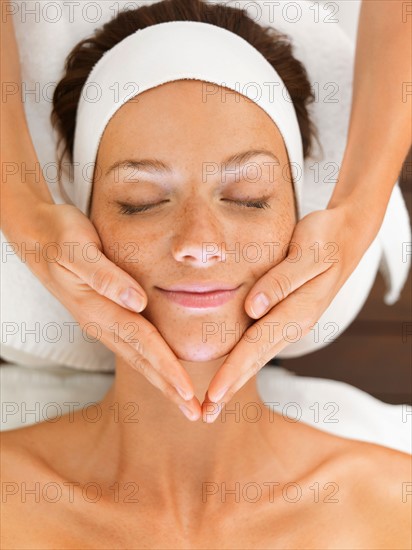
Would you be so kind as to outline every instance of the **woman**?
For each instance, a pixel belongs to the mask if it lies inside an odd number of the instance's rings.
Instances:
[[[196,395],[204,395],[208,411],[200,422],[188,422],[148,379],[131,370],[125,358],[117,356],[115,382],[99,404],[57,419],[3,434],[2,470],[4,493],[2,546],[6,548],[336,548],[407,548],[410,541],[409,508],[405,496],[410,473],[409,456],[380,446],[337,437],[275,414],[257,393],[256,377],[250,378],[214,423],[210,423],[220,407],[207,398],[208,383],[241,335],[233,330],[231,338],[207,329],[209,325],[246,328],[254,321],[244,313],[243,300],[254,284],[272,265],[281,262],[296,223],[293,187],[287,173],[278,169],[287,162],[287,153],[280,131],[263,110],[240,94],[214,95],[206,102],[197,101],[204,82],[179,80],[150,89],[121,107],[110,120],[100,142],[97,157],[100,177],[94,179],[90,216],[108,257],[114,259],[117,248],[131,241],[139,242],[138,263],[116,258],[120,266],[134,279],[139,279],[149,299],[144,315],[158,329],[192,379]],[[277,153],[280,163],[273,179],[267,174],[269,157],[261,154],[248,159],[262,170],[259,182],[225,180],[215,176],[202,185],[204,159],[219,165],[231,155],[259,148]],[[240,243],[240,247],[252,241],[260,246],[263,256],[259,263],[248,262],[246,257],[224,259],[221,248],[204,261],[203,242]],[[171,170],[167,178],[145,176],[133,181],[129,166],[112,168],[123,159],[137,156],[166,162]],[[72,119],[77,104],[56,92],[54,99],[54,122],[60,121],[61,136],[70,154],[75,129],[63,123]],[[77,58],[86,77],[95,60],[85,45],[75,50],[60,89],[70,82],[78,90],[84,81],[73,79]],[[294,100],[306,152],[313,136],[306,108],[310,93]],[[227,290],[212,296],[183,295],[175,285],[208,283]],[[305,90],[305,69],[294,60],[288,45],[277,42],[279,56],[296,68],[293,75]],[[111,40],[124,30],[121,18],[102,30],[99,39]],[[182,412],[192,420],[199,417],[194,397]],[[267,242],[280,242],[274,260]],[[229,22],[223,11],[215,24],[225,27]]]
[[[327,209],[312,214],[299,222],[293,240],[304,246],[303,236],[313,242],[340,242],[341,260],[333,269],[321,273],[321,262],[298,263],[282,262],[254,286],[245,302],[246,312],[255,319],[263,314],[252,306],[252,297],[263,292],[269,295],[271,308],[284,298],[269,314],[272,321],[294,318],[302,325],[307,323],[306,310],[310,311],[309,325],[315,323],[348,277],[377,234],[394,184],[410,144],[409,105],[407,101],[400,101],[399,91],[410,78],[410,30],[407,4],[399,0],[362,2],[359,27],[352,112],[349,136],[338,184]],[[98,264],[90,264],[79,254],[72,260],[67,253],[57,264],[33,261],[33,254],[27,258],[30,268],[42,282],[78,320],[94,321],[98,311],[103,330],[102,341],[109,347],[111,343],[110,325],[114,316],[124,318],[124,323],[135,321],[147,302],[142,287],[103,255]],[[39,181],[23,180],[19,172],[2,182],[2,229],[10,242],[25,242],[30,250],[39,243],[44,246],[51,241],[61,243],[61,248],[66,251],[65,242],[75,240],[84,244],[99,239],[93,227],[76,208],[61,208],[54,204],[41,173]],[[32,166],[38,161],[28,130],[23,107],[19,94],[13,94],[2,106],[2,160]],[[130,346],[127,356],[134,361],[139,358],[146,360],[152,376],[162,371],[160,388],[173,379],[178,380],[192,396],[194,390],[164,340],[156,338],[156,353],[149,353],[151,346],[146,345],[138,352]],[[19,56],[12,26],[13,5],[7,0],[1,0],[4,15],[2,23],[4,42],[2,65],[3,82],[20,84]],[[245,347],[242,342],[230,359],[239,367],[242,358],[244,369],[250,368],[260,355],[261,347],[259,343]],[[215,398],[225,384],[236,390],[240,382],[227,366],[211,384],[210,393]],[[271,279],[291,283],[282,287],[282,296],[271,291]],[[147,332],[139,334],[143,343],[153,342],[153,327],[148,327]],[[272,357],[280,350],[272,346],[268,354]],[[87,312],[82,311],[83,299],[88,301]],[[114,345],[115,353],[122,353],[120,346]],[[97,267],[102,277],[95,277]],[[390,69],[391,79],[385,80]]]

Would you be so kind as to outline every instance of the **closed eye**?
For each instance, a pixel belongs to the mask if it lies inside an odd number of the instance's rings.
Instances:
[[[150,210],[159,205],[166,202],[170,202],[167,200],[156,203],[141,205],[135,205],[127,203],[118,202],[118,203],[120,207],[120,213],[126,215],[132,215],[132,214],[144,212]]]
[[[270,204],[265,200],[264,199],[258,200],[238,201],[229,199],[221,199],[235,204],[236,204],[243,207],[252,208],[257,208],[261,209],[266,208],[270,208]]]
[[[131,215],[148,211],[166,202],[171,202],[166,200],[158,203],[147,204],[143,205],[135,205],[127,203],[118,202],[120,209],[120,213],[126,215]],[[270,208],[270,205],[265,199],[257,200],[240,201],[229,199],[221,199],[222,201],[226,201],[234,204],[244,208],[248,208],[265,209]]]

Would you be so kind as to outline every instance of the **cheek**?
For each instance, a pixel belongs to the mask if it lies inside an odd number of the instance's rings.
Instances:
[[[131,273],[127,267],[131,265],[130,259],[132,259],[136,251],[137,245],[133,246],[135,239],[131,236],[126,227],[123,223],[119,223],[118,217],[112,208],[108,207],[105,200],[97,193],[93,198],[90,219],[94,226],[99,236],[103,248],[103,252],[107,258],[117,265],[121,266],[126,272]]]
[[[293,208],[282,209],[282,212],[277,212],[271,220],[267,220],[253,235],[250,235],[251,239],[243,241],[241,260],[249,267],[252,280],[256,281],[261,277],[269,270],[284,260],[287,255],[290,242],[295,226],[295,218]]]
[[[132,218],[123,218],[108,212],[106,216],[99,214],[93,222],[100,237],[105,256],[131,276],[146,290],[150,285],[159,263],[166,267],[163,257],[165,233],[158,230],[147,230],[140,225],[137,230]]]

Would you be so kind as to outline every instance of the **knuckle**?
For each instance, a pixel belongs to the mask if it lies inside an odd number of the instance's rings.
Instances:
[[[148,362],[141,357],[141,355],[134,355],[131,361],[132,366],[146,378],[149,378],[149,374],[150,370]]]
[[[251,375],[252,376],[256,375],[264,365],[266,363],[265,362],[262,357],[257,357],[259,358],[255,359],[251,366],[249,371]]]
[[[103,267],[100,267],[93,273],[90,285],[94,290],[101,294],[105,294],[114,282],[114,278],[112,273]]]
[[[264,342],[260,349],[260,351],[259,358],[262,364],[262,367],[272,356],[271,351],[273,347],[273,346],[272,342],[268,341],[270,342]]]
[[[250,369],[251,375],[252,376],[258,375],[257,374],[263,366],[263,364],[261,360],[256,360],[252,366],[251,371]]]
[[[143,328],[143,332],[144,336],[147,340],[154,338],[160,334],[158,330],[154,325],[150,324],[145,324]]]
[[[291,282],[288,276],[281,273],[277,273],[270,276],[270,287],[273,294],[275,298],[279,301],[283,300],[290,294],[292,286]]]
[[[137,339],[133,341],[132,345],[133,347],[136,351],[139,357],[142,357],[144,353],[143,346],[143,345],[140,339]]]
[[[257,357],[252,364],[250,368],[250,372],[252,373],[252,376],[258,373],[261,369],[267,362],[269,359],[267,358],[269,350],[270,350],[272,346],[271,343],[266,343],[259,347],[259,352]]]
[[[176,389],[168,383],[163,386],[162,387],[161,389],[164,395],[169,399],[171,399],[175,401],[177,396],[178,395]]]

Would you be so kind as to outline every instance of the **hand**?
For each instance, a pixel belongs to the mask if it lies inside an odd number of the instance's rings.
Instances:
[[[69,310],[83,328],[86,323],[98,321],[102,332],[101,340],[103,344],[120,356],[143,375],[168,398],[178,406],[185,405],[193,412],[196,420],[201,416],[200,402],[194,395],[194,389],[188,374],[155,327],[139,313],[147,306],[147,297],[141,286],[128,274],[113,263],[103,254],[101,241],[92,223],[80,210],[73,206],[42,203],[34,206],[36,222],[22,234],[8,234],[8,241],[28,240],[27,233],[33,243],[40,243],[41,251],[40,260],[34,261],[32,253],[26,257],[31,270],[60,302]],[[138,340],[132,341],[130,327],[138,325]],[[116,319],[119,332],[114,339],[113,319]],[[188,397],[184,397],[178,391],[179,386]],[[50,242],[54,245],[45,249]]]
[[[26,243],[29,251],[41,246],[40,260],[29,253],[25,260],[33,273],[71,313],[81,326],[98,319],[102,330],[101,341],[110,349],[121,356],[133,367],[141,373],[170,400],[178,405],[184,405],[195,413],[194,419],[199,418],[201,412],[200,403],[194,396],[193,384],[179,361],[154,326],[138,313],[146,307],[148,296],[134,279],[108,259],[102,252],[102,244],[92,223],[79,209],[70,205],[55,205],[45,180],[41,177],[35,183],[23,181],[18,173],[2,180],[2,230],[10,243]],[[15,93],[1,103],[2,131],[1,164],[36,166],[40,164],[32,143],[20,94]],[[11,17],[5,17],[1,23],[2,41],[6,45],[1,57],[2,67],[2,81],[21,84],[21,71],[16,38]],[[95,262],[89,261],[81,254],[86,246],[90,257],[93,257],[93,242],[99,259]],[[130,328],[138,324],[139,342],[130,342]],[[114,319],[119,322],[118,344],[111,329]],[[59,249],[55,261],[47,260],[47,255],[52,255],[53,247]],[[184,399],[175,388],[180,386],[189,399]]]
[[[203,419],[208,422],[213,422],[221,412],[222,404],[229,402],[236,392],[266,364],[289,343],[282,336],[282,328],[289,322],[298,323],[301,329],[301,337],[306,335],[328,307],[340,289],[358,264],[363,255],[377,234],[379,227],[375,224],[365,224],[365,220],[357,210],[356,205],[348,203],[308,214],[298,222],[292,236],[288,254],[284,260],[268,271],[256,283],[247,296],[245,302],[246,313],[251,317],[259,320],[247,329],[211,381],[202,408]],[[256,296],[262,293],[266,294],[266,299],[255,301]],[[262,334],[261,338],[255,342],[257,334]]]

